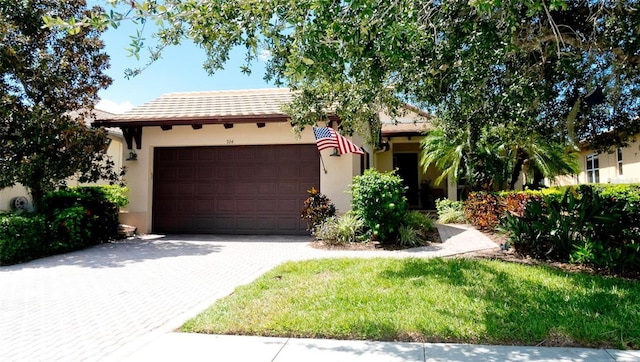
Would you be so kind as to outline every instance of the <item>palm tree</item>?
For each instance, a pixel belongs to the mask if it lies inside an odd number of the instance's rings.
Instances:
[[[448,177],[456,181],[465,177],[472,190],[494,191],[507,189],[513,190],[520,174],[524,171],[528,178],[533,180],[532,184],[540,186],[543,178],[553,178],[559,175],[577,173],[579,169],[577,154],[569,151],[566,145],[546,138],[535,132],[518,136],[514,130],[506,131],[504,127],[499,128],[487,126],[483,129],[477,142],[473,145],[469,140],[469,129],[446,132],[442,129],[438,128],[428,133],[423,140],[420,164],[425,170],[431,165],[438,167],[442,173],[434,182],[438,184]]]

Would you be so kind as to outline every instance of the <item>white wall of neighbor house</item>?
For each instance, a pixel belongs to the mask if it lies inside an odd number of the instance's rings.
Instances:
[[[13,197],[24,196],[30,199],[28,191],[23,185],[17,185],[16,186],[0,190],[0,212],[11,210],[10,203]],[[118,135],[109,135],[111,142],[107,151],[107,155],[111,157],[114,162],[116,170],[120,170],[123,164],[123,149],[125,148],[123,139]],[[95,184],[100,185],[109,183],[105,181],[99,181],[95,183],[87,184],[80,184],[74,177],[67,180],[67,186],[93,185]]]
[[[235,124],[233,128],[226,129],[221,125],[204,125],[201,129],[195,130],[190,126],[175,126],[170,130],[164,131],[159,127],[144,127],[142,133],[142,150],[136,149],[137,161],[124,161],[127,168],[126,183],[130,190],[129,199],[130,203],[126,208],[126,213],[121,214],[121,223],[137,226],[139,232],[146,233],[151,231],[153,183],[153,152],[156,147],[220,146],[299,144],[315,144],[312,128],[308,126],[298,138],[294,133],[289,123],[266,123],[265,127],[259,129],[255,123],[247,124]],[[332,150],[328,149],[322,152],[323,166],[319,161],[320,175],[320,185],[308,185],[317,187],[334,202],[338,210],[345,212],[351,208],[351,196],[346,192],[356,169],[359,174],[360,156],[351,154],[334,157],[329,156]],[[125,148],[124,153],[128,155],[129,150]]]
[[[637,139],[628,146],[619,149],[615,148],[609,152],[598,153],[593,150],[584,150],[580,152],[579,161],[581,172],[577,175],[558,176],[551,184],[554,185],[570,185],[591,183],[597,174],[600,183],[640,183],[640,139]],[[589,158],[593,161],[593,157],[597,157],[597,165],[593,162],[589,162]],[[636,138],[640,138],[639,134]]]
[[[16,185],[16,186],[0,190],[0,212],[7,211],[11,209],[10,204],[11,200],[15,197],[22,196],[29,198],[28,191],[26,188],[21,185]]]

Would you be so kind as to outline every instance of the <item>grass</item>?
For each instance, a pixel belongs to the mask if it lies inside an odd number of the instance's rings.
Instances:
[[[487,260],[453,259],[380,259],[334,259],[286,263],[262,276],[251,284],[237,288],[233,294],[219,301],[183,326],[180,331],[205,333],[396,341],[461,342],[467,343],[580,346],[626,348],[638,348],[640,344],[640,282],[563,271],[541,266],[531,266]]]

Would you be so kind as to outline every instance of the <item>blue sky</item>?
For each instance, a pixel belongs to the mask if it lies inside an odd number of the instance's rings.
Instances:
[[[197,91],[269,88],[275,87],[263,81],[264,69],[264,63],[260,62],[256,63],[252,66],[252,74],[248,76],[240,72],[240,66],[244,58],[242,49],[238,49],[232,56],[225,69],[211,76],[202,68],[205,58],[204,50],[187,41],[182,45],[166,49],[162,58],[154,63],[139,75],[128,80],[124,76],[124,69],[142,67],[146,62],[146,49],[141,55],[140,60],[129,56],[126,50],[130,41],[129,36],[135,34],[135,26],[131,24],[123,24],[120,28],[107,30],[102,37],[105,43],[105,51],[110,57],[110,68],[106,73],[114,79],[112,85],[107,89],[99,92],[101,100],[97,108],[116,113],[120,113],[149,101],[165,93]],[[152,44],[151,33],[148,31],[146,43]]]

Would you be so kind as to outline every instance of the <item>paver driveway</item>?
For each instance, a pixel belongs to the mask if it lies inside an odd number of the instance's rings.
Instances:
[[[451,252],[440,246],[421,248],[406,252],[329,252],[312,248],[308,245],[310,237],[280,237],[208,236],[175,236],[152,239],[136,239],[124,242],[102,245],[76,252],[42,259],[19,265],[0,267],[0,361],[67,361],[115,359],[129,349],[134,349],[143,341],[176,328],[219,298],[229,294],[236,286],[247,283],[266,271],[285,261],[321,257],[360,256],[435,256]],[[476,245],[478,249],[494,246],[490,242]]]

